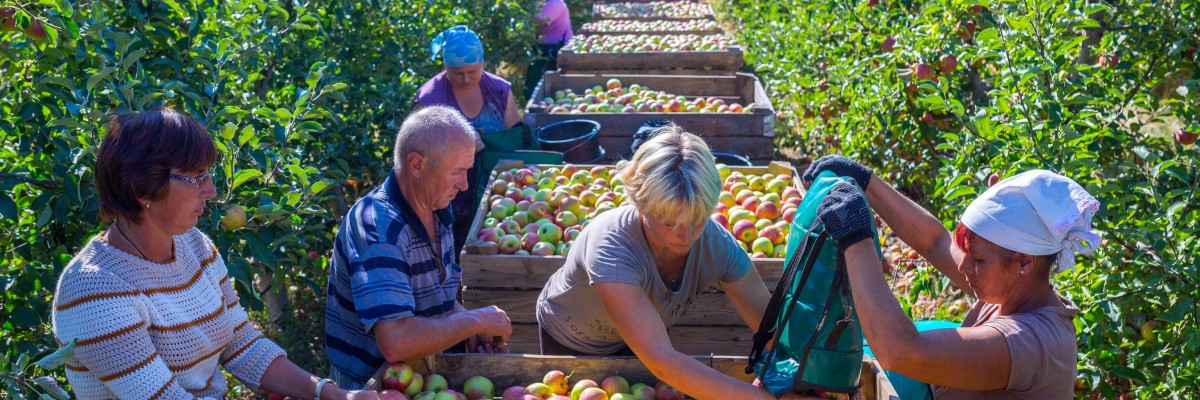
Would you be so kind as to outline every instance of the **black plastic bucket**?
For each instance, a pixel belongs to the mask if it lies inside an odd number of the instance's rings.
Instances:
[[[563,153],[563,162],[568,163],[590,163],[598,161],[605,155],[599,144],[598,133],[601,127],[597,121],[580,119],[557,122],[541,127],[536,131],[535,136],[543,150],[554,151]]]
[[[716,162],[725,164],[729,166],[752,166],[751,161],[747,157],[730,153],[712,152]]]

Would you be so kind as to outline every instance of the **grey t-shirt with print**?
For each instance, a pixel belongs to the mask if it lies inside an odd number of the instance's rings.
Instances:
[[[718,282],[733,282],[741,278],[753,264],[729,232],[711,220],[707,222],[699,238],[691,245],[682,278],[677,291],[672,291],[663,283],[644,235],[637,210],[632,205],[625,205],[601,215],[591,222],[575,241],[563,266],[551,277],[539,296],[537,304],[537,321],[555,341],[581,352],[596,355],[608,355],[626,346],[592,284],[611,282],[625,283],[642,288],[654,305],[665,327],[670,328],[691,305],[695,296]]]

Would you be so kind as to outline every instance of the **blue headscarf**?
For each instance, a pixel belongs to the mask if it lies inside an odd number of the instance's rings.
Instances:
[[[433,39],[430,48],[433,60],[436,60],[438,53],[442,53],[443,62],[446,67],[454,68],[483,62],[484,50],[478,35],[465,25],[460,25],[445,30]]]

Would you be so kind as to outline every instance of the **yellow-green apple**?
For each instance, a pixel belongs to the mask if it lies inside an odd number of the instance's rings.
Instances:
[[[435,400],[467,400],[466,396],[459,392],[450,389],[446,389],[438,392],[434,399]]]
[[[758,234],[757,229],[751,219],[742,219],[734,223],[731,231],[735,238],[746,243],[751,243],[757,238]],[[503,251],[503,245],[502,247],[502,253]]]
[[[742,205],[745,201],[754,196],[754,192],[748,188],[735,192],[733,192],[735,201],[738,205]]]
[[[599,385],[595,381],[588,379],[584,379],[577,382],[573,387],[570,393],[571,400],[578,400],[583,391],[588,388],[599,388]]]
[[[580,394],[577,400],[608,400],[608,396],[606,392],[599,388],[591,387],[583,390]]]
[[[468,400],[477,400],[484,399],[491,400],[494,393],[494,385],[489,379],[483,376],[474,376],[464,381],[462,393],[465,394]]]
[[[536,256],[549,256],[554,255],[554,246],[547,242],[542,242],[538,241],[540,242],[535,243],[530,250],[530,254]]]
[[[779,209],[775,202],[768,201],[764,201],[756,208],[755,213],[756,217],[760,219],[765,219],[774,220],[779,217]]]
[[[562,188],[557,188],[550,194],[549,204],[555,207],[557,207],[565,200],[570,197],[570,193]]]
[[[560,241],[563,233],[562,228],[552,223],[539,226],[536,236],[542,241],[554,243]]]
[[[549,387],[554,395],[564,395],[568,393],[568,376],[560,370],[551,370],[545,374],[542,380],[542,383]]]
[[[632,395],[633,394],[623,393],[616,393],[610,396],[609,396],[608,400],[632,400],[634,399]]]
[[[545,177],[540,178],[537,183],[537,187],[539,191],[543,190],[547,190],[553,188],[556,184],[553,178],[547,176],[543,176]]]
[[[773,225],[773,221],[772,220],[764,219],[758,219],[755,223],[755,228],[759,231],[761,231],[767,227]]]
[[[780,232],[783,237],[785,241],[790,232],[791,224],[786,221],[778,220],[773,223],[774,227]]]
[[[598,195],[594,192],[590,190],[585,190],[580,193],[579,200],[583,206],[590,207],[594,207],[597,203]]]
[[[558,213],[555,217],[556,224],[563,228],[574,226],[578,223],[578,214],[575,212],[567,210],[563,210]]]
[[[609,397],[617,393],[628,393],[630,388],[628,382],[625,378],[618,376],[610,376],[601,381],[600,387]]]
[[[748,210],[739,206],[737,206],[730,209],[728,213],[728,222],[730,227],[734,227],[739,221],[746,220],[751,222],[751,226],[757,220],[754,214]]]
[[[722,181],[724,181],[727,177],[731,175],[732,171],[726,164],[722,163],[717,163],[716,168]],[[738,105],[739,109],[742,106]]]
[[[493,181],[491,188],[492,194],[502,195],[507,192],[508,186],[508,182],[500,179],[498,179]]]
[[[410,398],[415,396],[421,392],[424,387],[424,379],[422,375],[418,373],[414,373],[413,376],[412,381],[409,385],[404,391],[404,394]]]
[[[781,179],[772,179],[768,181],[764,189],[765,191],[775,193],[782,193],[788,186],[788,182]]]
[[[593,178],[605,178],[605,179],[609,177],[609,167],[603,166],[595,166],[590,169],[590,176]]]
[[[426,376],[425,389],[427,391],[435,392],[439,392],[448,389],[448,383],[445,377],[439,374],[433,374]]]
[[[521,249],[532,252],[532,250],[535,244],[536,244],[542,241],[538,234],[533,232],[529,232],[522,235],[521,240]]]
[[[774,257],[781,258],[785,258],[786,256],[786,245],[782,244],[781,244],[774,246],[773,255]]]
[[[771,192],[766,192],[762,196],[758,196],[761,202],[773,202],[778,206],[782,204],[781,196],[777,193]]]
[[[522,386],[512,386],[505,390],[502,394],[502,400],[522,400],[526,394],[526,388]]]
[[[622,87],[622,84],[620,80],[615,78],[614,78],[607,80],[606,85],[607,89],[617,89]]]
[[[511,255],[517,253],[518,250],[522,250],[521,245],[521,240],[519,236],[515,234],[507,234],[502,237],[499,244],[500,253]]]
[[[761,176],[750,176],[747,181],[748,185],[748,188],[755,191],[762,191],[764,188],[766,183]]]
[[[532,186],[528,186],[521,189],[522,199],[517,201],[533,201],[533,196],[537,193],[537,189]]]
[[[554,395],[551,388],[543,383],[537,382],[539,383],[534,383],[526,387],[526,394],[532,395],[537,397],[540,399],[547,399]]]
[[[683,393],[670,386],[664,382],[660,381],[655,386],[656,400],[683,400],[684,397]]]
[[[764,254],[766,257],[770,257],[772,254],[774,249],[774,245],[772,244],[771,240],[764,237],[759,237],[753,240],[751,247],[751,251]]]
[[[550,199],[552,191],[550,188],[542,188],[537,191],[534,196],[534,202],[539,202],[548,203]]]
[[[1156,336],[1156,328],[1158,327],[1158,323],[1155,321],[1147,321],[1141,326],[1140,331],[1144,339],[1148,343],[1154,343]]]
[[[482,226],[485,228],[493,228],[497,226],[498,225],[500,220],[494,219],[496,218],[486,217],[482,222]]]
[[[555,395],[551,397],[547,400],[570,400],[570,397],[565,395]]]
[[[565,241],[570,241],[574,240],[578,237],[581,232],[581,228],[572,226],[564,230],[562,240]]]
[[[246,215],[244,208],[236,204],[232,204],[226,208],[224,213],[219,222],[226,230],[233,231],[241,228],[245,225]]]
[[[718,196],[718,203],[730,207],[737,205],[737,201],[732,193],[728,191],[722,191]]]
[[[654,400],[655,396],[654,388],[649,386],[642,383],[637,383],[632,386],[630,390],[635,400]]]
[[[579,184],[590,183],[593,179],[588,171],[577,171],[571,175],[570,180],[571,184]]]
[[[527,211],[515,211],[511,217],[512,220],[523,226],[530,222]]]
[[[608,188],[610,184],[607,178],[596,178],[592,181],[591,185],[595,187]]]
[[[382,383],[385,388],[399,391],[403,391],[408,388],[413,379],[414,372],[412,368],[403,362],[391,363],[384,371],[382,379]]]
[[[570,250],[571,246],[573,242],[560,242],[556,247],[555,254],[561,256],[567,256]]]

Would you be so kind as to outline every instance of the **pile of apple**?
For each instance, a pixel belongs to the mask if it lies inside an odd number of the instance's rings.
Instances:
[[[734,43],[732,39],[720,34],[707,34],[703,35],[693,34],[659,35],[633,34],[624,35],[578,35],[572,38],[564,50],[571,50],[580,53],[618,53],[641,52],[672,52],[695,51],[715,51],[724,50]]]
[[[610,167],[596,166],[586,170],[570,163],[561,167],[551,167],[544,170],[532,165],[499,173],[491,185],[486,214],[476,238],[483,254],[529,255],[566,255],[581,230],[595,217],[620,205],[624,198],[624,186],[620,179],[610,176]]]
[[[624,184],[616,177],[611,175],[612,167],[597,166],[585,170],[571,163],[560,167],[539,168],[531,165],[500,172],[492,184],[485,217],[473,243],[481,254],[532,255],[566,255],[575,239],[586,225],[597,216],[623,204],[625,193]],[[788,174],[751,175],[736,171],[723,164],[716,164],[724,185],[711,218],[734,235],[747,253],[753,258],[784,257],[790,224],[803,196]]]
[[[704,18],[713,15],[713,10],[708,4],[688,1],[654,1],[642,3],[633,2],[623,3],[599,4],[595,5],[594,12],[596,16],[607,18]]]
[[[802,200],[802,193],[794,184],[794,179],[791,175],[779,174],[747,175],[737,171],[732,171],[724,164],[717,165],[723,180],[723,190],[719,195],[717,207],[710,218],[732,233],[742,247],[754,258],[786,257],[786,241],[794,215]]]
[[[647,21],[612,19],[606,19],[583,24],[582,31],[601,32],[627,32],[631,33],[642,32],[701,31],[716,30],[720,28],[715,20],[707,19],[677,20],[661,20]]]
[[[546,97],[535,104],[549,110],[550,114],[583,113],[691,112],[696,113],[751,113],[756,104],[752,103],[746,106],[733,102],[727,102],[722,98],[700,96],[689,99],[684,96],[654,90],[638,84],[632,84],[625,88],[620,80],[614,78],[607,81],[605,86],[598,85],[585,90],[584,94],[579,94],[568,88],[556,91],[552,97]]]
[[[661,381],[652,387],[639,382],[631,386],[625,378],[618,376],[608,376],[599,384],[590,379],[581,379],[570,387],[570,376],[558,370],[552,370],[545,374],[541,381],[524,386],[512,386],[502,392],[501,400],[683,400],[685,395]],[[383,386],[382,398],[396,400],[468,400],[495,399],[495,390],[493,382],[485,376],[474,376],[464,381],[460,391],[449,389],[447,380],[439,374],[430,374],[426,379],[403,362],[390,364],[385,370],[381,382]]]

